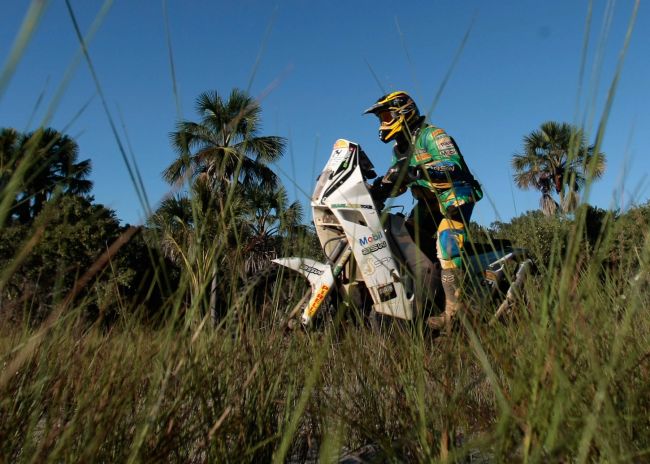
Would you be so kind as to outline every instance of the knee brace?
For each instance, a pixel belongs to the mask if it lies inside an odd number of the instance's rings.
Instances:
[[[461,253],[467,234],[462,222],[449,219],[443,220],[438,229],[437,254],[443,269],[452,269],[461,267]]]

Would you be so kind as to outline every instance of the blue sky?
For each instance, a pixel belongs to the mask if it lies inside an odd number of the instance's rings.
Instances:
[[[510,159],[521,147],[523,136],[548,120],[584,123],[592,141],[615,73],[634,2],[594,0],[583,81],[579,80],[589,0],[517,1],[452,0],[399,2],[378,1],[206,1],[114,1],[88,46],[105,98],[125,146],[135,157],[153,208],[170,190],[159,174],[175,158],[168,139],[178,118],[197,119],[193,102],[200,92],[214,89],[226,96],[234,86],[248,90],[262,101],[263,133],[288,137],[289,149],[276,167],[292,197],[305,202],[336,138],[346,138],[362,144],[380,172],[388,168],[391,148],[377,140],[377,121],[361,113],[386,91],[398,89],[410,91],[424,112],[431,111],[431,122],[447,130],[456,139],[473,173],[482,183],[487,196],[476,208],[473,219],[486,226],[495,220],[506,220],[538,206],[538,193],[519,190],[513,185]],[[74,64],[80,49],[64,0],[52,0],[0,99],[0,126],[30,131],[43,122],[78,139],[82,159],[92,159],[95,200],[115,209],[121,221],[136,224],[145,218],[86,63]],[[594,185],[588,202],[603,208],[624,208],[650,199],[650,130],[650,18],[646,5],[641,5],[614,99],[602,148],[608,159],[606,175]],[[17,0],[5,3],[0,21],[0,66],[4,66],[30,2]],[[82,32],[87,33],[105,3],[100,0],[71,0]],[[468,29],[470,34],[438,101],[432,106]],[[172,46],[179,103],[175,99],[167,42]],[[66,88],[50,119],[44,120],[61,84]],[[170,32],[166,34],[163,7],[167,9]],[[74,69],[71,80],[64,82],[65,70]],[[400,201],[410,210],[412,200],[406,196]]]

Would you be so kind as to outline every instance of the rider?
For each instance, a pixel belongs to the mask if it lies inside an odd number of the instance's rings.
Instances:
[[[391,166],[385,175],[374,182],[372,192],[383,198],[400,195],[410,187],[413,195],[418,201],[409,218],[409,222],[416,224],[415,230],[430,231],[432,236],[437,233],[436,251],[441,265],[441,278],[446,300],[443,316],[430,317],[426,322],[431,328],[439,330],[450,328],[452,319],[461,307],[460,290],[461,251],[467,238],[467,229],[475,202],[479,201],[483,195],[480,185],[470,172],[456,143],[444,130],[426,123],[413,100],[405,91],[395,91],[379,98],[376,103],[364,112],[375,114],[380,121],[379,138],[384,143],[395,141]]]

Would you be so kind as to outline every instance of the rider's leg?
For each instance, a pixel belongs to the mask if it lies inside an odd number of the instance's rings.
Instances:
[[[407,227],[413,239],[416,243],[419,249],[423,252],[433,261],[435,261],[436,240],[433,231],[437,230],[443,218],[437,202],[430,202],[420,199],[412,210],[406,222]]]
[[[445,295],[445,309],[443,315],[429,318],[427,322],[431,328],[440,330],[444,328],[450,329],[452,320],[463,307],[461,296],[462,264],[461,253],[467,238],[467,230],[466,226],[469,222],[474,204],[464,204],[458,208],[454,208],[440,224],[438,228],[437,253],[442,268],[441,275],[442,284]]]

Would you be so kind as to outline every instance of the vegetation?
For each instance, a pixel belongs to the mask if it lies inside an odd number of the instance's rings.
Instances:
[[[648,278],[650,203],[619,213],[582,205],[569,217],[530,212],[507,222],[471,228],[483,238],[504,238],[531,250],[540,274],[528,282],[526,298],[518,302],[508,324],[493,326],[465,317],[452,337],[436,338],[417,325],[394,325],[390,332],[377,333],[339,317],[312,334],[285,332],[286,313],[305,289],[268,263],[278,253],[305,254],[317,252],[297,204],[289,204],[282,186],[236,175],[208,177],[207,172],[226,172],[218,162],[213,168],[196,162],[185,169],[192,173],[188,188],[165,201],[142,229],[120,225],[112,211],[56,181],[33,218],[21,217],[12,201],[0,239],[1,283],[0,454],[3,461],[102,461],[333,462],[343,455],[393,462],[470,461],[643,461],[649,457],[650,438],[650,338]],[[43,177],[31,175],[16,183],[13,173],[4,175],[3,189],[20,186],[10,198],[26,199]],[[16,156],[34,157],[19,150],[2,154],[19,166]],[[39,156],[54,160],[45,149]],[[211,314],[210,297],[218,306]],[[217,326],[206,324],[212,314]],[[220,269],[215,286],[213,269]]]
[[[523,150],[512,158],[517,185],[541,191],[541,209],[486,228],[473,224],[469,231],[480,240],[505,239],[529,250],[538,268],[503,324],[487,325],[478,307],[473,315],[463,315],[451,336],[436,338],[419,324],[393,323],[386,331],[375,331],[339,313],[315,332],[286,332],[286,313],[301,298],[306,285],[269,263],[277,255],[316,256],[320,251],[298,203],[291,203],[270,164],[282,156],[287,142],[279,137],[261,135],[261,107],[251,96],[235,88],[226,99],[214,91],[199,95],[196,105],[198,121],[180,121],[170,139],[178,158],[162,172],[175,194],[164,200],[143,226],[121,225],[114,212],[93,200],[89,160],[79,160],[79,149],[71,137],[48,127],[24,134],[6,127],[0,135],[0,462],[338,462],[342,456],[374,462],[639,462],[650,461],[650,236],[650,202],[626,211],[604,211],[579,202],[578,192],[603,174],[605,155],[588,143],[579,127],[549,121],[524,138]],[[16,62],[11,59],[0,80],[0,95]],[[45,6],[41,1],[33,3],[35,14]]]
[[[200,122],[182,121],[171,135],[172,144],[179,157],[164,171],[163,176],[170,184],[189,184],[189,195],[166,200],[151,221],[159,232],[165,253],[189,274],[193,283],[190,298],[197,302],[205,299],[204,283],[210,280],[209,305],[213,320],[216,323],[228,297],[233,288],[238,288],[243,280],[260,267],[259,259],[268,258],[273,238],[269,232],[274,222],[283,217],[291,218],[290,222],[274,231],[289,230],[298,226],[301,219],[299,203],[287,206],[285,193],[278,185],[277,176],[267,165],[283,156],[285,141],[279,136],[259,136],[261,108],[255,100],[240,90],[234,89],[225,102],[217,92],[205,92],[196,99],[196,111],[201,117]],[[242,276],[238,271],[242,267],[231,251],[239,249],[239,244],[244,244],[246,265]],[[219,274],[237,276],[238,283],[226,279],[219,282]],[[255,214],[260,208],[265,209],[261,214]]]
[[[58,194],[65,193],[83,195],[91,190],[92,184],[87,178],[91,169],[90,159],[77,162],[79,148],[75,141],[66,135],[51,129],[40,129],[34,132],[22,134],[11,128],[5,128],[0,131],[0,186],[7,195],[2,202],[9,202],[9,218],[24,224],[30,223],[42,210],[46,202]],[[20,183],[14,186],[10,185],[12,181]]]
[[[513,155],[512,166],[515,171],[514,178],[517,186],[523,189],[535,188],[541,192],[540,207],[545,214],[553,214],[560,209],[565,212],[573,211],[579,203],[578,193],[584,186],[588,179],[593,180],[601,177],[605,169],[605,155],[596,149],[595,145],[588,145],[582,130],[569,124],[549,121],[542,124],[539,130],[534,131],[524,137],[522,153]],[[553,192],[559,196],[560,204],[552,197]]]
[[[438,461],[445,437],[450,437],[448,460],[527,461],[643,461],[647,459],[650,403],[648,344],[647,244],[634,240],[628,243],[641,257],[601,275],[605,260],[593,257],[579,270],[546,273],[531,286],[528,308],[517,307],[517,322],[493,327],[468,319],[451,339],[436,340],[408,327],[396,328],[392,334],[376,334],[363,327],[331,325],[308,336],[300,333],[286,334],[280,328],[279,313],[284,309],[271,300],[266,314],[248,309],[243,319],[233,313],[217,329],[196,321],[184,326],[182,314],[169,316],[168,322],[154,330],[129,317],[115,324],[109,333],[82,323],[80,311],[74,308],[46,330],[26,331],[2,329],[3,370],[0,379],[0,452],[6,461],[50,460],[55,461],[102,460],[247,462],[333,460],[342,453],[372,445],[373,454],[394,461]],[[649,205],[628,214],[649,216]],[[610,233],[612,252],[618,233]],[[550,219],[533,214],[540,222]],[[619,220],[632,221],[624,214]]]

